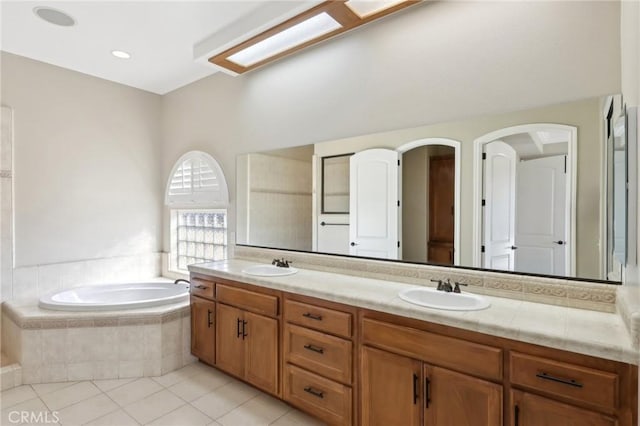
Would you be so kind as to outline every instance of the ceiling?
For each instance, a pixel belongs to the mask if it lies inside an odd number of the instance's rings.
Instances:
[[[164,94],[221,70],[207,61],[210,56],[227,48],[235,42],[245,39],[318,3],[310,0],[278,1],[255,0],[217,1],[138,1],[134,2],[112,1],[4,1],[0,3],[2,35],[0,47],[5,51],[116,82],[159,94]],[[33,8],[44,5],[63,11],[76,19],[76,26],[61,27],[43,21],[33,13]],[[131,53],[131,59],[118,59],[110,54],[114,49]]]
[[[567,131],[550,128],[534,132],[513,134],[508,136],[502,137],[501,140],[509,145],[518,153],[518,157],[523,160],[559,155],[566,155],[568,152],[568,143],[571,134]]]

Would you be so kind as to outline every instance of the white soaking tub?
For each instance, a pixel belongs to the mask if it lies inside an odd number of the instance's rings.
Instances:
[[[70,289],[40,297],[39,306],[45,309],[68,311],[85,311],[118,310],[150,307],[187,301],[189,297],[189,286],[183,282],[174,283],[156,282],[143,283],[115,284],[87,286]]]

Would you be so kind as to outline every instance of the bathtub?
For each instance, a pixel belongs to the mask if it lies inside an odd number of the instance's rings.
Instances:
[[[65,311],[88,311],[132,309],[150,307],[187,301],[189,297],[189,286],[184,283],[149,282],[148,283],[114,284],[78,287],[43,296],[39,301],[39,307],[46,309]]]

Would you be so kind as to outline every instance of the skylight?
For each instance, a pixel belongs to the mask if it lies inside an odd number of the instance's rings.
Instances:
[[[406,0],[381,0],[377,1],[373,0],[350,0],[345,3],[349,8],[361,18],[364,18],[404,2]]]
[[[276,34],[246,48],[228,57],[228,60],[244,67],[248,67],[269,58],[343,27],[327,13],[323,12],[312,17]]]

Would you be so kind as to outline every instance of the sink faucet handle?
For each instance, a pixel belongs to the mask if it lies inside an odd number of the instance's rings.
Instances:
[[[456,293],[461,293],[460,286],[468,286],[468,284],[459,282],[455,282],[453,292]]]
[[[429,281],[436,283],[437,283],[437,290],[442,290],[443,281],[439,279],[432,279]]]

